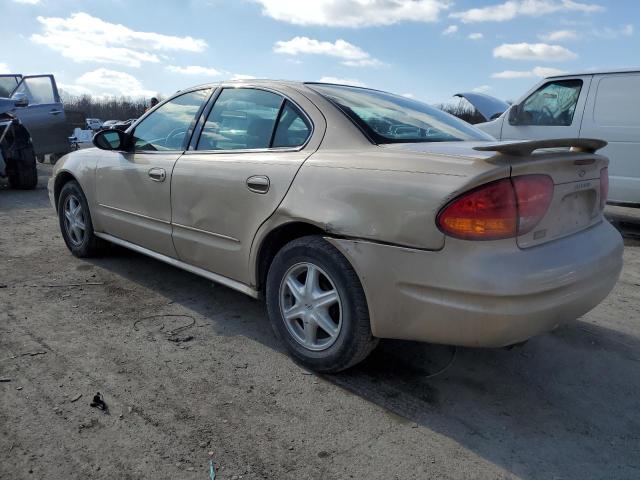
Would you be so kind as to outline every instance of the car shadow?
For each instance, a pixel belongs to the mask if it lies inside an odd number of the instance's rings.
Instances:
[[[549,334],[540,336],[513,350],[459,348],[385,339],[366,361],[342,374],[318,376],[376,405],[399,423],[423,427],[448,437],[467,449],[521,478],[638,478],[640,471],[640,418],[637,414],[640,391],[640,339],[587,321],[576,321]],[[115,247],[108,257],[90,260],[93,264],[162,294],[168,301],[203,316],[218,335],[245,336],[278,351],[283,350],[271,331],[263,304],[229,289],[152,259]]]

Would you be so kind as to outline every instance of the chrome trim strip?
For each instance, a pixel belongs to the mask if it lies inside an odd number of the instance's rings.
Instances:
[[[247,285],[220,275],[188,264],[174,258],[169,257],[129,242],[107,234],[93,231],[96,236],[105,240],[140,253],[195,274],[243,293],[253,298],[259,298],[259,292]]]
[[[114,207],[107,205],[99,203],[98,205],[107,209],[113,210],[118,212],[127,214],[146,219],[169,225],[171,224],[171,222],[151,217],[141,214]]]
[[[236,243],[240,243],[240,240],[233,237],[228,236],[221,234],[216,233],[180,224],[174,223],[173,222],[173,226],[196,232],[210,235],[219,238],[235,242]]]

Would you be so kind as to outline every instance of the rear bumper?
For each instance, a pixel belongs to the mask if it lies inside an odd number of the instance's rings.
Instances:
[[[582,232],[542,245],[522,250],[517,247],[513,239],[495,242],[470,242],[447,238],[445,248],[439,251],[424,251],[352,240],[329,239],[349,260],[360,277],[368,301],[373,334],[378,337],[403,339],[464,346],[498,347],[517,343],[583,315],[602,301],[617,282],[622,266],[623,243],[619,234],[608,222],[604,221]]]

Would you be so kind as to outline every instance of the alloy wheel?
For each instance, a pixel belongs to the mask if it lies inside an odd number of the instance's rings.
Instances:
[[[325,271],[312,263],[304,262],[292,266],[285,274],[281,283],[279,296],[281,313],[288,331],[299,344],[308,349],[314,351],[326,350],[334,344],[339,336],[342,325],[342,306],[339,294],[333,281]]]

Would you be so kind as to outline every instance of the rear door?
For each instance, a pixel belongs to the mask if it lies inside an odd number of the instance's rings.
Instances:
[[[171,177],[175,162],[184,152],[197,118],[211,93],[211,89],[205,88],[182,94],[166,102],[141,120],[131,132],[133,145],[130,151],[105,151],[99,156],[96,174],[96,195],[97,205],[94,210],[103,232],[166,256],[175,257],[175,251],[171,237]]]
[[[324,121],[319,111],[304,97],[293,90],[286,95],[260,87],[222,88],[201,129],[201,133],[192,146],[193,150],[186,152],[176,163],[172,179],[173,238],[179,259],[187,263],[244,283],[248,282],[248,260],[252,241],[259,227],[275,210],[282,200],[302,163],[317,147],[324,131]]]
[[[25,94],[30,104],[26,107],[17,107],[12,111],[26,127],[31,135],[36,155],[67,153],[70,149],[68,137],[72,134],[68,128],[62,103],[54,79],[52,75],[24,76],[13,92],[12,97],[19,93]]]
[[[585,112],[581,133],[581,137],[607,140],[608,144],[600,153],[610,158],[609,174],[610,180],[609,200],[615,202],[640,204],[640,72],[597,75],[593,77],[592,91]]]
[[[520,103],[521,114],[516,121],[510,121],[508,115],[504,120],[501,137],[502,140],[529,140],[563,138],[579,138],[580,127],[591,80],[591,76],[556,79],[551,79],[543,84],[530,94]]]

